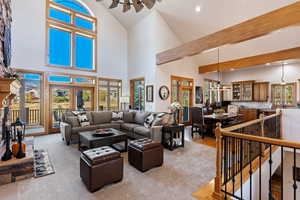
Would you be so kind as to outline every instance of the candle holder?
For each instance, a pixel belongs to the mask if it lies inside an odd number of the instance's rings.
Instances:
[[[6,161],[11,159],[12,157],[12,152],[10,148],[10,142],[11,138],[10,136],[10,132],[7,128],[6,126],[3,131],[4,131],[5,135],[5,140],[6,150],[4,154],[1,159],[2,161]]]
[[[24,148],[25,150],[25,146],[26,145],[22,144],[23,135],[21,131],[19,130],[17,131],[18,143],[18,152],[16,156],[16,158],[20,159],[25,157],[26,155],[23,150]]]

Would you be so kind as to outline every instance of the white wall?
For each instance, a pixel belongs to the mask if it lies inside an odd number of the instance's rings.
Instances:
[[[153,84],[154,86],[154,103],[146,103],[146,110],[157,111],[168,111],[168,107],[170,103],[170,99],[164,101],[160,99],[158,92],[161,85],[167,85],[170,89],[171,81],[171,75],[180,76],[194,79],[196,85],[199,85],[203,81],[197,71],[197,65],[192,58],[188,58],[162,66],[156,66],[156,54],[166,49],[174,47],[182,43],[158,12],[154,9],[151,14],[144,18],[136,25],[131,28],[128,33],[129,41],[129,54],[128,75],[129,79],[144,77],[146,85]]]
[[[45,17],[46,0],[13,0],[12,5],[13,20],[12,27],[12,67],[31,70],[52,71],[66,73],[90,75],[101,77],[122,79],[125,93],[127,93],[127,31],[108,11],[101,3],[94,1],[86,0],[82,0],[92,11],[98,19],[98,43],[97,56],[98,72],[96,73],[83,72],[74,70],[70,70],[51,68],[46,66],[46,58],[47,54],[46,47],[46,15]]]

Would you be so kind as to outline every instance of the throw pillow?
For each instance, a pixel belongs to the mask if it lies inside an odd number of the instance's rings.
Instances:
[[[115,121],[122,120],[123,118],[123,112],[112,112],[112,120]]]
[[[153,113],[151,114],[147,117],[146,117],[144,121],[144,125],[147,129],[148,128],[152,127],[152,125],[156,117],[156,114]]]
[[[85,127],[90,125],[90,123],[88,119],[86,114],[82,114],[77,116],[78,118],[79,124],[80,122],[81,127]]]
[[[155,118],[154,121],[153,121],[151,126],[153,127],[154,126],[162,126],[166,115],[168,114],[166,113],[158,113]]]

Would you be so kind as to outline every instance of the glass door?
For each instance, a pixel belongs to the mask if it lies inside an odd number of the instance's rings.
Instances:
[[[75,88],[75,106],[76,110],[87,110],[89,111],[93,110],[94,106],[94,99],[93,101],[94,96],[94,92],[93,88]]]
[[[51,86],[50,89],[50,117],[50,132],[55,132],[59,130],[59,121],[61,120],[63,113],[67,111],[68,110],[72,110],[73,106],[72,91],[72,87],[62,86]]]
[[[181,95],[180,102],[183,108],[182,115],[181,119],[183,123],[187,123],[190,122],[190,108],[192,105],[192,90],[190,89],[182,89],[181,91]]]

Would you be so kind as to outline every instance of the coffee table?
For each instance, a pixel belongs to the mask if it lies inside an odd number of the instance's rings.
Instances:
[[[114,147],[115,144],[123,142],[125,143],[125,146],[123,150],[120,150],[119,148],[116,150],[127,152],[128,141],[127,138],[127,134],[118,130],[110,128],[108,129],[114,134],[110,136],[100,137],[96,137],[92,135],[97,132],[95,131],[97,130],[91,131],[79,132],[79,139],[78,148],[79,150],[83,150],[101,147],[104,146],[110,146]]]

